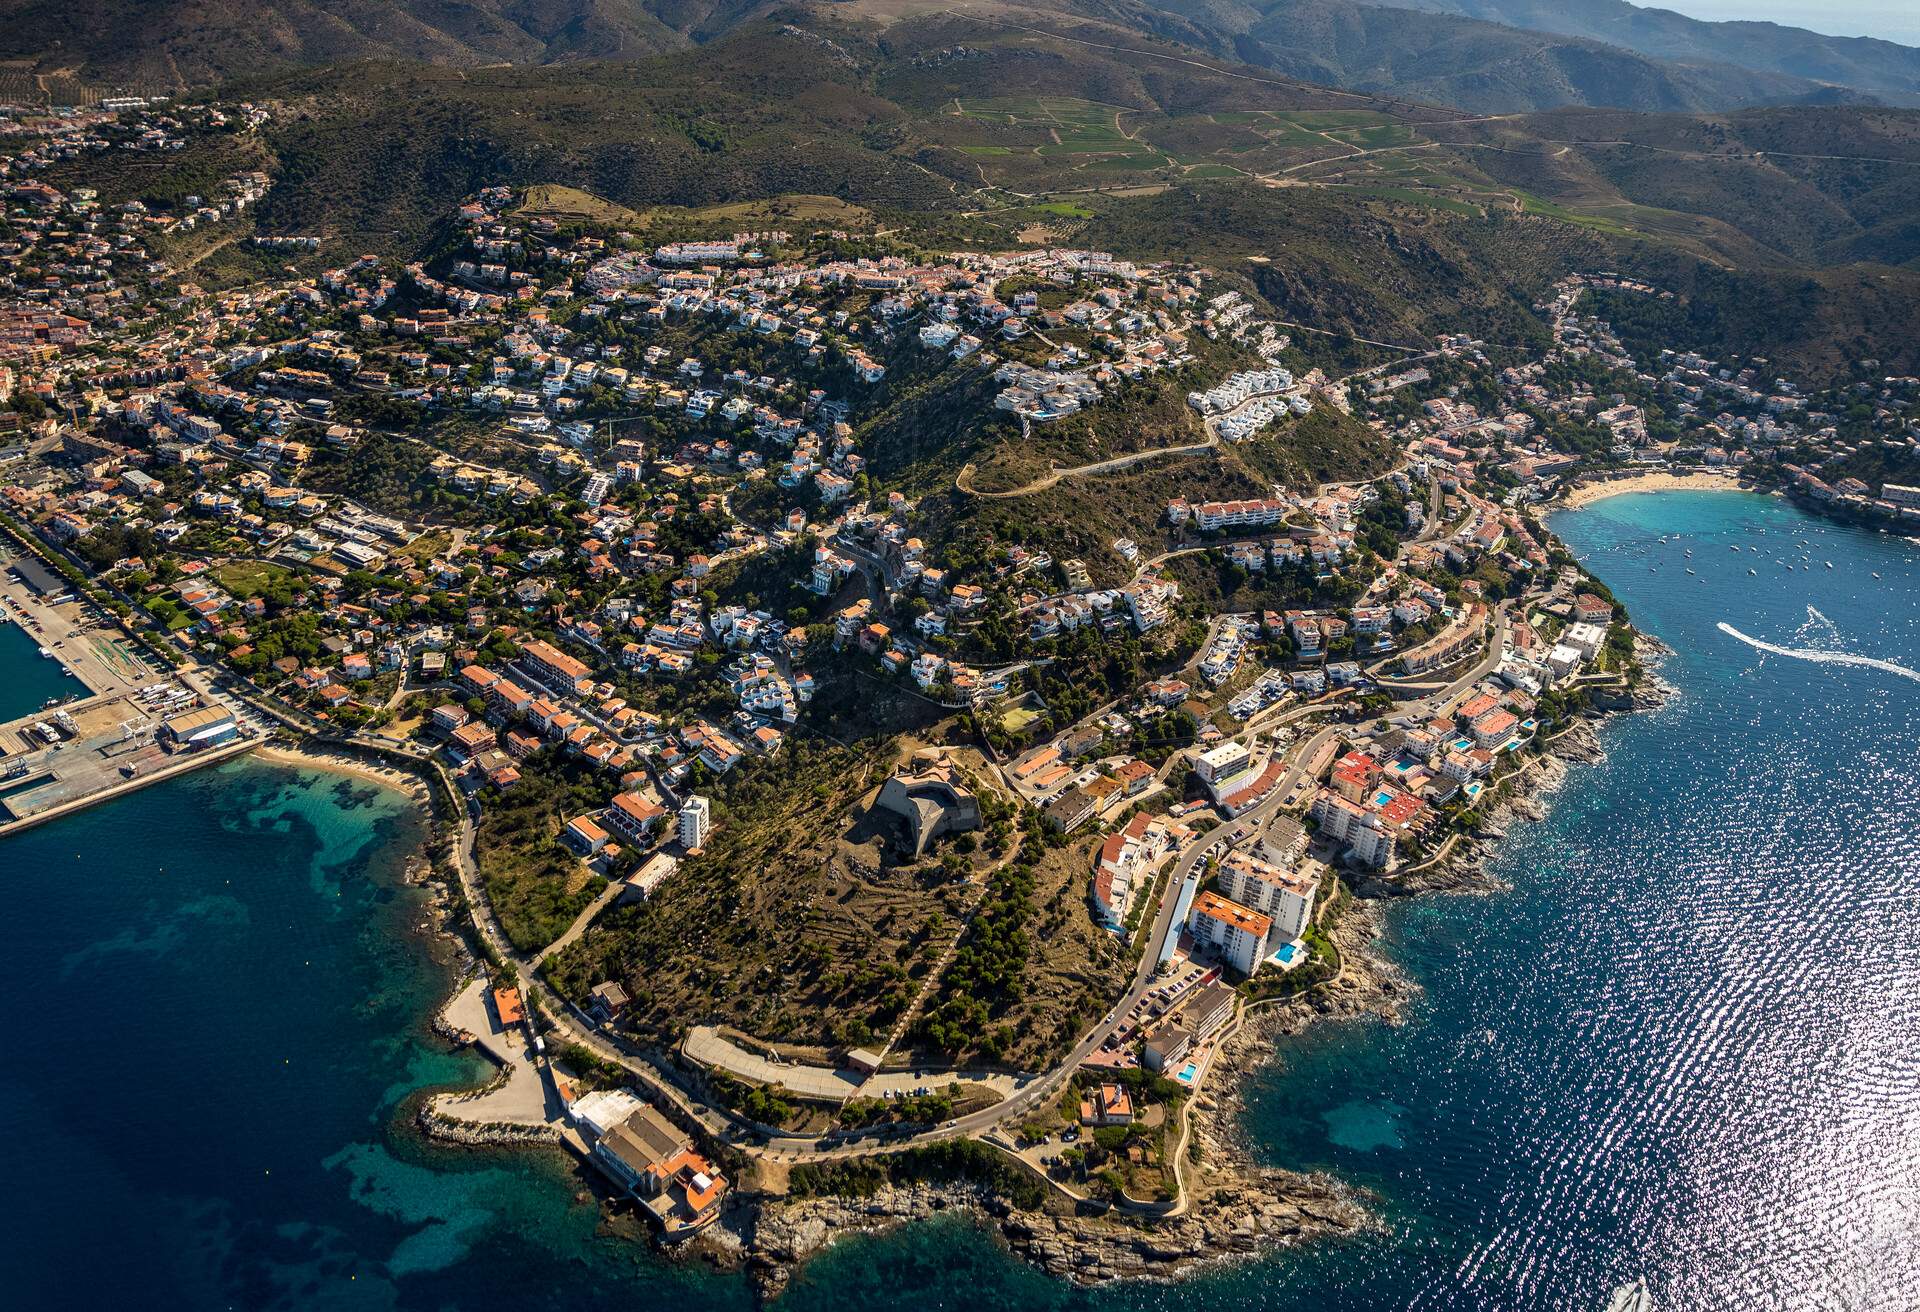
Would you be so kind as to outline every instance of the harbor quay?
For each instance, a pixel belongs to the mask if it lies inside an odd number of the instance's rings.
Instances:
[[[13,716],[0,724],[0,835],[250,749],[256,729],[232,709],[142,654],[110,615],[72,591],[67,582],[30,555],[6,558],[0,575],[0,712]],[[38,665],[56,665],[66,677],[50,684]],[[36,697],[49,685],[56,689],[52,696]]]

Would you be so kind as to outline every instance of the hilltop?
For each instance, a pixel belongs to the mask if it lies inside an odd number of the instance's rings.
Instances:
[[[1778,67],[1754,68],[1703,51],[1685,58],[1662,59],[1586,33],[1566,33],[1529,24],[1511,25],[1437,5],[1390,6],[1342,0],[1270,0],[1228,4],[1213,0],[1173,0],[1137,20],[1213,53],[1235,57],[1293,76],[1359,90],[1384,92],[1490,113],[1582,106],[1610,106],[1644,111],[1723,110],[1762,104],[1871,102],[1873,95]],[[1185,20],[1177,29],[1157,15],[1160,8]]]
[[[450,200],[492,185],[537,186],[529,208],[564,222],[627,227],[653,241],[753,219],[882,229],[870,250],[1092,243],[1141,259],[1176,255],[1221,264],[1291,322],[1418,351],[1449,327],[1512,343],[1539,331],[1531,305],[1558,275],[1611,266],[1681,288],[1713,288],[1727,311],[1789,365],[1828,374],[1845,350],[1908,359],[1911,307],[1920,293],[1920,111],[1862,107],[1767,108],[1720,115],[1645,115],[1592,108],[1489,117],[1321,87],[1150,42],[1111,45],[943,13],[874,26],[831,21],[754,23],[697,48],[636,61],[461,69],[378,62],[258,77],[230,88],[270,112],[258,131],[195,138],[165,160],[100,177],[83,162],[55,164],[49,182],[98,186],[104,204],[135,197],[168,208],[242,168],[264,169],[274,185],[248,219],[260,233],[318,233],[318,261],[371,253],[429,257],[442,248]],[[244,281],[276,266],[230,244],[196,266],[204,282]],[[1377,349],[1334,337],[1329,365],[1378,363]],[[1034,451],[1031,466],[1078,463],[1085,451]],[[976,456],[957,447],[946,456],[946,475]]]

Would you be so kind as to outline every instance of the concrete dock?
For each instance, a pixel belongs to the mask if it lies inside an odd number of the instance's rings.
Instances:
[[[146,658],[113,618],[82,598],[39,590],[12,570],[11,557],[0,565],[0,610],[66,669],[82,690],[80,696],[59,705],[35,708],[0,726],[0,836],[250,750],[259,734],[245,708],[234,708],[243,740],[188,752],[168,752],[157,737],[166,716],[211,701],[200,689]],[[170,701],[150,691],[163,685],[173,691]]]

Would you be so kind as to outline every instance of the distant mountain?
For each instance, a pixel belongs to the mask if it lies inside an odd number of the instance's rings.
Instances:
[[[1920,107],[1920,49],[1872,38],[1838,37],[1767,22],[1702,21],[1665,9],[1643,8],[1617,0],[1392,0],[1405,8],[1485,20],[1527,30],[1590,38],[1664,60],[1717,62],[1853,88],[1894,104]]]
[[[968,16],[1035,25],[1090,24],[1126,37],[1152,36],[1308,81],[1489,113],[1511,113],[1575,106],[1685,112],[1726,111],[1761,105],[1887,103],[1920,105],[1920,52],[1886,42],[1828,37],[1767,24],[1706,23],[1608,0],[1033,0],[975,0],[964,8]],[[98,89],[179,89],[281,70],[367,60],[406,60],[461,67],[646,57],[707,42],[769,15],[830,14],[887,27],[948,8],[941,0],[256,0],[0,0],[0,61],[24,61],[40,73],[65,72]]]
[[[274,69],[372,59],[404,59],[453,65],[542,62],[581,57],[638,57],[686,45],[705,29],[723,30],[755,5],[753,0],[741,4],[630,0],[0,0],[0,59],[33,59],[42,69],[68,68],[89,81],[127,86],[172,87],[202,85]]]
[[[1446,104],[1469,110],[1500,113],[1574,106],[1618,107],[1646,111],[1727,110],[1759,105],[1859,102],[1868,97],[1790,74],[1693,59],[1681,62],[1652,58],[1603,41],[1529,31],[1461,16],[1343,0],[1153,0],[1132,10],[1132,21],[1176,40],[1311,81]],[[1419,4],[1471,3],[1475,0],[1419,0]]]

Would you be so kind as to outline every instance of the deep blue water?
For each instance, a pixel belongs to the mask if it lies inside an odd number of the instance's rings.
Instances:
[[[1864,654],[1920,671],[1920,548],[1815,520],[1764,497],[1705,493],[1619,497],[1559,518],[1553,526],[1675,654],[1664,672],[1682,691],[1663,711],[1614,721],[1604,764],[1579,768],[1547,821],[1515,831],[1497,865],[1511,892],[1401,903],[1387,917],[1390,951],[1425,989],[1406,1025],[1323,1025],[1284,1045],[1251,1092],[1248,1131],[1277,1165],[1330,1169],[1373,1190],[1387,1233],[1208,1273],[1179,1284],[1076,1293],[1013,1261],[963,1221],[843,1243],[809,1267],[781,1305],[791,1309],[1190,1309],[1599,1308],[1619,1281],[1645,1274],[1664,1309],[1920,1308],[1920,815],[1909,782],[1920,745],[1920,684],[1895,673],[1761,654],[1715,628],[1720,620],[1776,646]],[[0,977],[22,1021],[0,1075],[0,1167],[14,1215],[0,1235],[0,1286],[24,1306],[576,1308],[746,1303],[741,1281],[663,1265],[643,1250],[600,1236],[565,1167],[549,1157],[450,1154],[418,1143],[395,1118],[408,1091],[472,1074],[421,1028],[447,983],[403,929],[417,916],[392,876],[414,835],[397,798],[313,776],[243,765],[158,788],[0,844],[10,915],[0,918]]]
[[[1376,1192],[1387,1235],[1273,1258],[1174,1286],[1074,1295],[1004,1261],[958,1227],[845,1246],[814,1265],[795,1305],[807,1308],[1004,1307],[1347,1309],[1599,1309],[1617,1284],[1644,1275],[1663,1309],[1920,1309],[1920,815],[1912,778],[1920,750],[1920,681],[1884,671],[1764,655],[1719,631],[1719,621],[1776,646],[1866,654],[1920,672],[1920,547],[1807,517],[1780,501],[1737,493],[1625,495],[1555,518],[1554,530],[1675,653],[1663,671],[1681,694],[1659,712],[1615,719],[1603,732],[1609,759],[1575,771],[1545,822],[1516,828],[1494,868],[1513,887],[1502,895],[1416,898],[1388,912],[1388,950],[1425,989],[1406,1024],[1326,1024],[1286,1043],[1250,1093],[1248,1131],[1276,1165],[1330,1170]]]
[[[570,1308],[692,1291],[723,1309],[745,1305],[739,1287],[664,1267],[646,1248],[597,1236],[597,1207],[573,1201],[579,1186],[557,1154],[456,1153],[419,1142],[402,1110],[408,1093],[485,1074],[477,1059],[448,1053],[426,1026],[450,984],[411,930],[421,917],[417,895],[398,878],[421,833],[402,795],[336,776],[237,763],[201,772],[0,842],[0,986],[13,1020],[0,1070],[0,1180],[7,1184],[0,1238],[0,1308]]]
[[[40,656],[40,640],[18,624],[8,620],[0,623],[0,722],[6,722],[40,709],[50,697],[65,699],[86,693],[85,685],[68,673],[59,661]]]

